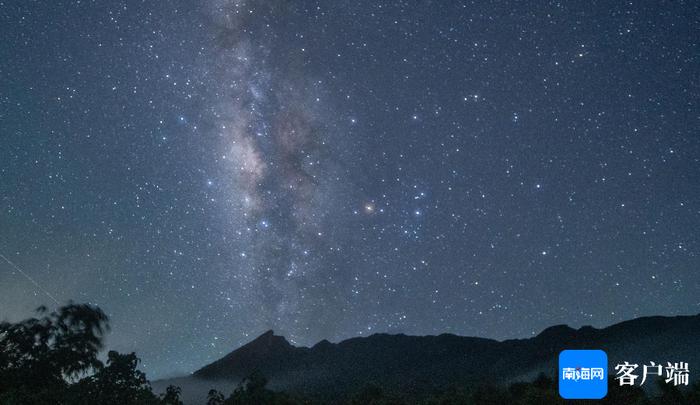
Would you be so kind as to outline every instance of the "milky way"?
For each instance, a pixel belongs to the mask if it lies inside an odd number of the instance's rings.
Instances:
[[[211,91],[217,94],[215,106],[210,110],[214,118],[216,135],[221,138],[220,178],[229,195],[223,207],[237,227],[246,229],[238,240],[245,250],[233,271],[243,280],[242,292],[248,299],[261,304],[257,316],[271,327],[282,327],[293,339],[312,327],[328,333],[334,333],[329,317],[334,287],[322,282],[329,275],[329,264],[324,251],[330,248],[323,238],[332,210],[332,200],[341,188],[334,184],[335,166],[331,157],[331,143],[335,144],[339,136],[328,127],[329,108],[321,104],[318,95],[322,93],[322,81],[307,74],[299,57],[275,45],[280,36],[273,27],[263,22],[283,18],[288,8],[279,3],[261,4],[254,16],[247,12],[251,7],[242,3],[222,2],[213,7],[211,16],[217,27],[217,43],[214,87]],[[203,66],[207,73],[211,67]]]
[[[301,346],[378,333],[438,334],[451,333],[500,339],[528,337],[553,324],[604,326],[638,316],[686,314],[700,312],[700,149],[698,3],[607,3],[435,2],[189,1],[137,2],[71,2],[59,0],[40,5],[29,2],[0,2],[0,253],[12,262],[0,261],[0,318],[22,319],[39,305],[72,300],[97,304],[112,318],[108,348],[138,353],[150,378],[191,372],[271,328]]]

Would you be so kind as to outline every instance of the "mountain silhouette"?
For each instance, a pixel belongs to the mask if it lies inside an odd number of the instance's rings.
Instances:
[[[241,379],[258,369],[262,369],[271,374],[280,374],[293,367],[303,349],[292,346],[284,337],[275,335],[273,331],[269,330],[250,342],[220,359],[202,368],[193,374],[197,377],[215,379]]]
[[[532,380],[539,372],[556,378],[558,353],[565,349],[601,349],[607,352],[609,360],[609,374],[615,375],[614,365],[627,361],[638,364],[641,375],[642,364],[685,362],[690,364],[690,379],[695,380],[700,374],[691,368],[700,363],[700,315],[668,317],[645,317],[623,322],[601,329],[586,326],[576,329],[563,325],[551,326],[532,338],[500,341],[489,339],[444,334],[437,336],[416,336],[379,334],[332,343],[324,340],[311,347],[295,347],[284,338],[269,331],[218,360],[196,371],[189,377],[178,379],[179,384],[187,391],[187,381],[199,384],[209,381],[237,382],[256,371],[268,377],[272,389],[330,398],[341,397],[361,389],[369,384],[380,384],[385,390],[415,395],[419,395],[452,386],[485,383],[506,384],[523,380]]]

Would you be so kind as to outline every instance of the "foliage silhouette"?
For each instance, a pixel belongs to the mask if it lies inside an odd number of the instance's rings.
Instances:
[[[223,394],[214,389],[212,389],[208,392],[207,401],[206,405],[221,405],[223,404],[225,399]]]
[[[107,366],[102,368],[95,374],[85,378],[72,386],[70,391],[71,397],[76,403],[84,404],[95,403],[110,405],[125,404],[123,405],[154,404],[159,403],[158,398],[153,393],[144,373],[137,370],[138,360],[135,353],[121,354],[111,350],[108,354]]]
[[[268,380],[259,372],[254,372],[244,379],[234,391],[223,403],[225,405],[291,405],[303,403],[291,398],[287,394],[273,391],[266,388]]]
[[[144,373],[137,369],[139,360],[134,353],[122,354],[113,351],[109,351],[106,367],[98,358],[98,353],[103,347],[103,339],[109,328],[108,316],[100,309],[91,305],[70,303],[49,313],[44,306],[37,309],[40,318],[31,318],[16,323],[0,322],[0,405],[63,404],[67,405],[100,404],[105,405],[160,404],[181,405],[179,388],[169,387],[164,397],[160,398],[153,393]]]
[[[27,403],[54,403],[68,400],[60,394],[65,394],[70,380],[100,369],[102,364],[97,357],[99,351],[103,346],[102,342],[105,332],[109,330],[107,317],[99,308],[85,304],[80,305],[70,303],[47,315],[46,307],[41,307],[36,311],[43,316],[39,318],[32,318],[16,323],[0,322],[0,404]]]
[[[166,392],[161,399],[161,403],[165,405],[165,404],[170,405],[183,405],[183,403],[180,399],[181,389],[176,386],[170,385],[166,388]]]

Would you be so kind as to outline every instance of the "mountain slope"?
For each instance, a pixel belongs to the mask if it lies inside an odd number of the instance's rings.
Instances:
[[[696,379],[699,374],[692,367],[700,362],[700,315],[671,317],[648,317],[631,320],[600,329],[587,326],[576,330],[562,324],[548,328],[533,338],[501,341],[445,334],[437,336],[415,336],[378,334],[362,338],[353,338],[335,344],[323,340],[311,348],[295,347],[283,338],[269,331],[217,361],[198,370],[189,378],[193,381],[238,381],[257,369],[269,379],[271,388],[327,397],[342,396],[356,391],[373,382],[380,382],[387,390],[418,395],[455,384],[467,384],[477,382],[509,382],[533,377],[540,372],[555,376],[558,352],[564,349],[600,348],[608,353],[612,373],[615,364],[627,361],[641,365],[654,361],[660,363],[685,361],[691,364],[691,379]]]

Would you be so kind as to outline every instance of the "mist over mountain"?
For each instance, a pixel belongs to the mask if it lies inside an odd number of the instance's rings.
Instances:
[[[608,353],[610,374],[614,375],[614,365],[627,361],[641,365],[652,361],[663,364],[683,361],[690,364],[690,379],[696,381],[698,373],[692,368],[700,362],[700,315],[668,317],[642,317],[599,329],[587,326],[576,329],[563,325],[551,326],[533,338],[499,341],[488,339],[444,334],[437,336],[416,336],[380,334],[332,343],[324,340],[311,347],[296,347],[270,330],[218,360],[195,371],[191,376],[154,382],[156,390],[173,383],[182,387],[185,401],[195,401],[204,397],[211,386],[226,391],[253,372],[258,372],[269,378],[269,388],[321,398],[342,398],[370,384],[378,383],[388,391],[418,397],[456,385],[503,384],[534,379],[540,372],[555,378],[558,353],[565,349],[602,349]]]

